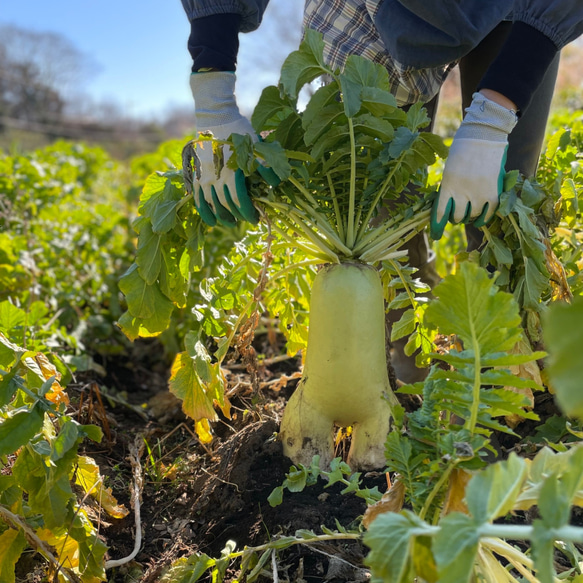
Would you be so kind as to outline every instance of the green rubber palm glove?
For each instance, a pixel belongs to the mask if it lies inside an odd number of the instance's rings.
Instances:
[[[431,237],[436,241],[442,237],[447,222],[458,223],[472,223],[477,227],[483,226],[492,218],[499,203],[499,198],[503,188],[508,137],[517,122],[516,113],[488,99],[480,93],[475,93],[471,104],[453,140],[445,166],[441,186],[432,208],[430,226]]]
[[[218,178],[216,174],[211,143],[207,142],[202,146],[196,146],[196,154],[200,163],[198,176],[193,179],[193,193],[195,205],[203,221],[212,227],[218,224],[230,227],[235,226],[238,219],[257,224],[259,215],[251,200],[247,191],[244,173],[240,170],[234,171],[225,166],[232,153],[229,147],[224,149],[224,165]],[[235,74],[231,72],[203,72],[191,74],[190,84],[195,103],[195,112],[197,132],[209,131],[219,140],[227,139],[233,133],[252,136],[254,143],[258,138],[249,121],[240,113],[235,96]],[[268,183],[275,186],[280,182],[273,170],[260,166],[259,171]]]

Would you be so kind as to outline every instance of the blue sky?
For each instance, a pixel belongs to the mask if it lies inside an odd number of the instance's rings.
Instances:
[[[188,80],[191,62],[186,46],[189,33],[189,25],[180,0],[101,0],[97,1],[61,0],[1,0],[0,24],[10,24],[40,32],[56,32],[64,36],[95,65],[93,72],[84,79],[81,89],[97,100],[112,100],[118,102],[125,114],[153,117],[173,106],[192,106]],[[275,19],[282,5],[282,0],[274,0],[266,13],[262,27],[254,33],[241,35],[240,64],[237,89],[240,105],[246,110],[252,109],[263,87],[277,82],[282,59],[293,46],[283,52],[274,49],[273,43],[279,44],[274,36],[279,34]],[[282,10],[293,11],[293,19],[287,15],[286,24],[294,29],[290,37],[298,36],[300,27],[301,0],[284,0],[286,7]],[[266,58],[265,44],[271,45]]]

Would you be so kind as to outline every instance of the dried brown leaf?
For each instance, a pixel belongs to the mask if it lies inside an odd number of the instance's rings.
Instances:
[[[368,507],[365,512],[363,519],[363,526],[368,529],[370,525],[380,514],[382,514],[389,512],[400,512],[403,506],[405,495],[405,485],[397,477],[388,491],[384,493],[380,501]]]

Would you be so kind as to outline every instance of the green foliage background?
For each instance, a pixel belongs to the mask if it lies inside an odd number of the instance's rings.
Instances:
[[[76,485],[85,493],[104,487],[97,471],[86,486],[77,479],[91,463],[78,454],[82,439],[101,440],[100,428],[78,424],[71,416],[67,386],[77,372],[99,368],[108,355],[127,353],[130,339],[158,335],[168,361],[174,361],[170,388],[183,399],[186,411],[201,424],[198,434],[207,439],[217,403],[228,415],[220,366],[232,347],[243,347],[242,331],[264,313],[276,320],[291,355],[306,346],[310,288],[319,259],[310,254],[311,249],[289,246],[290,230],[272,229],[270,224],[208,229],[185,199],[179,141],[173,141],[123,167],[98,148],[62,142],[26,155],[0,154],[0,555],[0,581],[15,581],[14,568],[30,541],[22,533],[22,524],[57,550],[56,558],[85,583],[105,580],[105,544],[83,508]],[[391,307],[409,307],[393,336],[412,334],[408,350],[424,349],[420,360],[439,362],[426,383],[402,390],[423,395],[423,408],[403,418],[387,443],[387,466],[407,483],[405,497],[412,510],[385,514],[364,539],[371,549],[368,562],[377,581],[403,581],[413,573],[427,581],[469,580],[472,573],[501,574],[494,552],[520,561],[508,548],[492,543],[496,519],[540,501],[541,518],[523,538],[532,542],[534,569],[539,582],[553,581],[552,549],[560,531],[570,541],[581,533],[567,530],[569,507],[583,502],[578,420],[583,415],[580,348],[583,255],[580,202],[583,192],[583,112],[556,114],[535,181],[509,175],[498,216],[485,232],[488,245],[481,255],[460,252],[464,233],[454,226],[435,248],[444,282],[434,291],[439,299],[427,305],[413,298],[425,289],[399,261],[385,261],[382,271]],[[254,123],[278,126],[274,137],[296,154],[284,159],[269,140],[255,152],[240,143],[239,152],[253,174],[256,154],[274,160],[283,174],[289,171],[308,184],[323,168],[303,165],[334,141],[345,155],[349,150],[348,118],[354,116],[371,148],[375,137],[393,141],[380,155],[399,169],[394,175],[401,186],[413,176],[423,181],[423,166],[433,160],[439,143],[417,133],[425,118],[419,109],[403,115],[381,93],[367,90],[383,82],[354,64],[343,81],[348,100],[340,106],[325,89],[316,98],[326,110],[320,119],[309,111],[305,128],[292,102],[303,83],[322,68],[313,48],[297,55],[284,74],[287,98],[269,88]],[[508,415],[536,418],[526,407],[528,399],[504,388],[541,389],[533,378],[516,379],[505,369],[542,360],[536,349],[547,344],[550,376],[542,376],[572,420],[551,440],[550,425],[539,430],[547,444],[530,463],[514,457],[481,470],[493,431],[512,431],[501,419]],[[273,550],[320,539],[362,538],[362,532],[304,533],[250,552],[228,549],[222,558],[192,557],[175,568],[193,581],[212,568],[220,581],[230,560],[242,558],[255,578]],[[448,477],[459,470],[476,473],[467,491],[468,512],[441,516]],[[292,492],[318,479],[314,468],[295,468],[283,485]],[[372,503],[379,492],[364,492],[346,468],[338,463],[336,479]],[[460,337],[464,350],[434,351],[435,331]],[[483,298],[480,312],[462,309],[461,297]],[[393,116],[396,130],[369,117],[380,111]],[[440,161],[430,172],[430,184],[439,181]],[[414,562],[417,554],[428,557],[424,569]],[[518,354],[512,350],[523,333],[526,340]],[[326,218],[332,216],[334,207],[323,198]],[[577,581],[578,565],[562,579]],[[455,550],[452,542],[461,532],[466,538]],[[488,264],[496,269],[493,279],[483,268]],[[364,149],[359,164],[371,163]],[[573,306],[554,305],[574,297]],[[334,135],[326,134],[327,123],[335,125]],[[363,102],[369,113],[358,117]],[[275,203],[269,191],[263,192],[268,202]],[[310,139],[302,152],[304,131]],[[118,513],[113,502],[106,510]]]

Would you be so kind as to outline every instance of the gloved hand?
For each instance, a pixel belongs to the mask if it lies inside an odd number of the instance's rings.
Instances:
[[[255,224],[259,221],[259,215],[247,192],[244,173],[240,170],[234,171],[225,166],[232,153],[230,148],[224,148],[224,165],[217,179],[211,142],[205,142],[202,147],[197,146],[196,151],[200,164],[200,177],[193,179],[193,194],[195,206],[204,222],[211,226],[218,224],[231,227],[235,225],[237,220],[245,220]],[[255,143],[258,138],[249,121],[240,112],[234,95],[236,76],[231,72],[204,72],[191,74],[190,84],[195,103],[196,132],[211,131],[216,139],[226,139],[233,133],[250,135]],[[272,169],[260,167],[259,171],[273,186],[279,181]]]
[[[476,227],[484,226],[495,213],[503,187],[508,137],[517,122],[516,113],[490,100],[480,93],[475,93],[470,107],[466,109],[466,115],[453,140],[445,166],[440,190],[433,204],[430,225],[431,236],[434,240],[441,239],[447,221],[455,223],[473,223]]]

